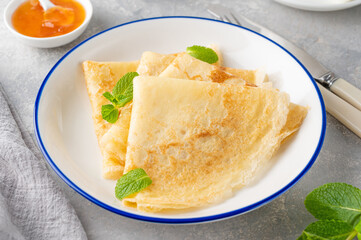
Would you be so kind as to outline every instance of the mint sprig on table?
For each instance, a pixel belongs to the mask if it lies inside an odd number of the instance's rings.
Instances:
[[[148,186],[153,182],[143,169],[139,168],[130,171],[121,177],[117,182],[115,189],[115,196],[120,200],[134,193],[136,193],[142,190]]]
[[[117,82],[113,89],[112,93],[108,92],[104,92],[103,96],[111,102],[112,104],[103,105],[101,109],[102,118],[107,121],[114,124],[117,120],[119,115],[119,111],[118,109],[124,106],[133,99],[133,78],[140,75],[136,72],[128,72]]]
[[[315,222],[306,227],[302,234],[298,239],[299,240],[323,240],[330,239],[335,240],[352,239],[356,236],[355,231],[349,224],[342,221],[334,220],[321,220],[316,222]]]
[[[202,61],[206,62],[210,64],[216,63],[218,60],[218,56],[214,50],[213,49],[202,46],[201,46],[193,45],[195,46],[187,47],[186,51],[189,55]]]
[[[298,239],[299,240],[352,240],[357,236],[359,240],[361,240],[361,190],[345,183],[328,183],[317,188],[307,195],[305,202],[306,209],[319,221],[312,223],[306,228]]]

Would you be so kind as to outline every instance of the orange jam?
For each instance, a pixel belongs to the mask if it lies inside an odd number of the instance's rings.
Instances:
[[[79,27],[83,23],[86,14],[83,6],[78,2],[71,0],[52,0],[50,1],[59,7],[48,9],[45,13],[38,0],[28,0],[20,5],[15,11],[12,17],[12,23],[15,30],[24,35],[32,37],[38,37],[40,38],[58,36],[68,33]]]

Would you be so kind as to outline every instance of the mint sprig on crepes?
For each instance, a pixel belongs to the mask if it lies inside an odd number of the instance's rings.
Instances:
[[[101,109],[102,118],[107,121],[111,123],[115,123],[118,119],[119,115],[119,108],[124,106],[133,99],[133,78],[140,75],[136,72],[128,72],[117,82],[113,89],[112,93],[108,92],[104,92],[103,96],[111,102],[111,104],[103,105]]]
[[[187,47],[186,52],[191,56],[202,61],[206,62],[210,64],[216,63],[218,60],[218,56],[214,50],[213,49],[202,46],[194,45],[195,46]]]

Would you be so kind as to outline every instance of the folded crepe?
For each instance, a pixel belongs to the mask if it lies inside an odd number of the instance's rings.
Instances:
[[[186,53],[179,53],[176,57],[167,67],[163,72],[158,75],[161,77],[169,77],[181,79],[185,79],[203,81],[207,81],[221,83],[230,83],[234,82],[241,83],[246,83],[243,79],[227,72],[222,69],[221,67],[204,62],[193,57]]]
[[[245,70],[214,66],[222,63],[222,56],[216,46],[211,46],[218,54],[220,60],[216,64],[212,65],[201,61],[183,53],[177,54],[162,54],[151,52],[143,52],[140,62],[97,62],[87,61],[83,63],[83,68],[89,96],[92,105],[94,125],[99,145],[103,158],[103,164],[102,171],[104,179],[118,179],[122,176],[125,163],[125,158],[131,111],[132,107],[131,103],[120,109],[119,119],[115,124],[111,124],[102,119],[101,114],[101,106],[110,103],[101,95],[107,91],[111,91],[114,86],[121,76],[130,71],[137,71],[140,75],[147,76],[156,76],[161,75],[174,78],[179,77],[190,79],[188,71],[198,74],[200,72],[204,75],[199,77],[196,80],[205,81],[213,81],[212,76],[216,76],[215,80],[219,82],[219,76],[227,76],[226,83],[245,84],[244,79],[249,83],[271,88],[271,82],[265,82],[269,79],[263,70]],[[297,131],[307,113],[307,109],[298,105],[290,112],[291,114],[283,132],[284,138]],[[174,66],[183,66],[183,71]]]
[[[161,54],[153,52],[147,51],[143,53],[141,58],[140,63],[137,69],[137,73],[142,76],[158,76],[177,56],[177,54]]]
[[[101,106],[110,103],[101,95],[107,91],[111,92],[116,83],[122,76],[128,72],[133,72],[137,71],[140,75],[149,76],[157,76],[176,58],[177,54],[162,54],[151,52],[144,52],[141,57],[140,61],[126,62],[103,62],[87,61],[83,62],[83,71],[92,108],[92,115],[96,134],[103,159],[102,164],[102,172],[103,178],[116,180],[120,178],[123,174],[125,162],[125,157],[131,110],[131,103],[120,109],[119,118],[115,124],[111,124],[101,118]],[[218,54],[220,59],[216,64],[221,64],[221,55],[215,45],[211,46]]]
[[[163,72],[158,75],[161,77],[166,77],[184,79],[215,82],[229,84],[247,84],[253,86],[257,86],[267,88],[272,88],[272,83],[268,81],[268,77],[264,70],[260,69],[254,70],[250,70],[238,69],[213,65],[207,63],[197,59],[185,53],[179,53],[174,59],[164,70]],[[157,74],[152,76],[158,76]]]
[[[268,81],[268,77],[263,69],[252,70],[248,70],[225,67],[218,67],[196,59],[187,54],[182,53],[177,55],[175,59],[168,66],[159,76],[161,77],[176,78],[204,81],[216,82],[224,84],[231,84],[257,86],[270,89],[272,88],[272,83]],[[308,112],[307,108],[290,102],[290,109],[286,124],[280,133],[283,140],[297,131],[301,125]]]
[[[137,69],[138,74],[142,76],[159,76],[173,61],[179,54],[178,53],[172,54],[162,54],[149,51],[147,51],[142,54],[139,65]],[[218,60],[214,65],[218,66],[222,66],[223,62],[223,58],[218,46],[212,44],[208,46],[208,47],[214,50],[218,56]],[[230,69],[231,71],[233,70],[237,71],[237,69]],[[249,74],[252,75],[252,73]],[[180,53],[183,54],[185,53]]]
[[[245,185],[251,181],[257,169],[270,159],[279,146],[282,140],[281,131],[286,123],[289,110],[289,95],[276,90],[249,86],[157,77],[151,77],[139,76],[133,80],[133,103],[127,149],[125,172],[138,168],[143,168],[153,181],[151,185],[142,191],[123,200],[124,205],[134,207],[142,211],[159,211],[165,209],[178,209],[203,206],[217,202],[232,194],[233,190]]]
[[[92,115],[95,131],[98,141],[100,150],[103,158],[102,165],[102,174],[105,179],[118,179],[123,174],[126,148],[127,137],[129,125],[131,108],[130,103],[121,109],[118,121],[114,124],[110,124],[102,118],[101,111],[102,105],[109,104],[109,101],[102,96],[103,93],[107,91],[111,92],[116,83],[122,76],[128,72],[133,72],[137,70],[140,61],[128,62],[103,62],[85,61],[83,64],[83,70],[87,89],[92,109]]]

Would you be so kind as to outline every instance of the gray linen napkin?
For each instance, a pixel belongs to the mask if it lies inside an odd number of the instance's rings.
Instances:
[[[14,112],[12,113],[8,105],[0,84],[0,239],[40,239],[86,239],[86,235],[82,226],[74,210],[59,188],[51,177],[43,159],[39,158],[39,151],[34,145],[29,134],[25,131],[21,131],[15,119],[19,120]]]

